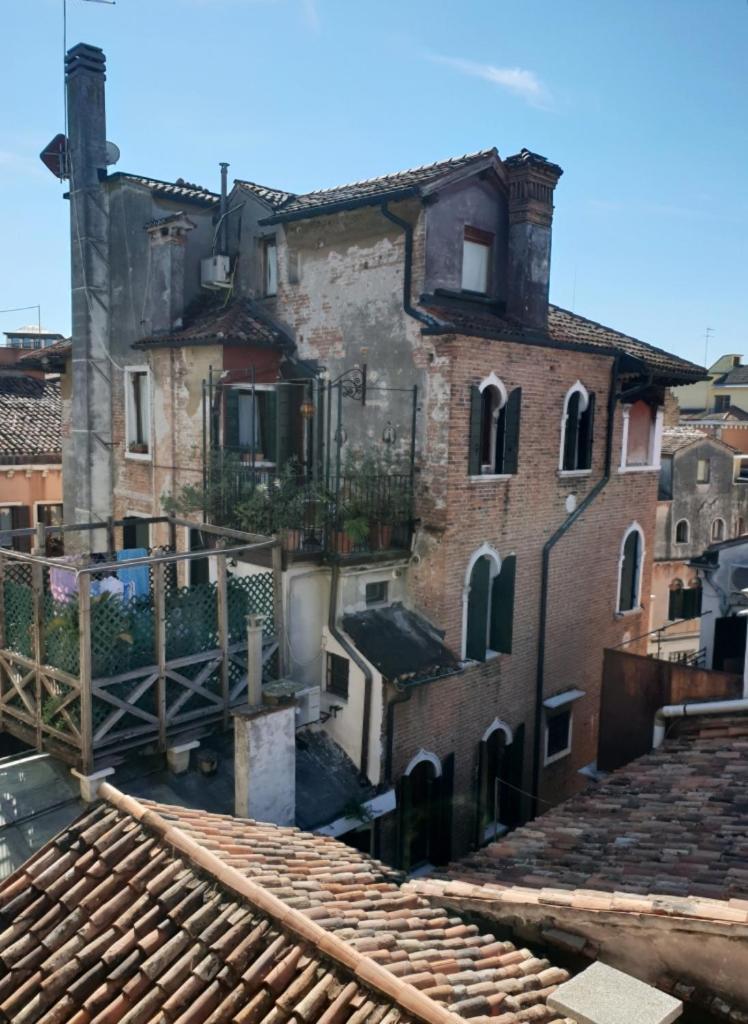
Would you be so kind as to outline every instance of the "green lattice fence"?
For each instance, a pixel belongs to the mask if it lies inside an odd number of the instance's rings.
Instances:
[[[91,646],[92,678],[98,678],[122,674],[155,663],[157,659],[155,647],[155,619],[152,599],[148,597],[134,597],[124,601],[117,597],[105,594],[91,598]]]
[[[78,614],[78,600],[56,601],[50,592],[45,592],[43,600],[42,658],[45,663],[77,677],[79,670],[79,656],[80,652]]]
[[[166,593],[166,660],[184,657],[217,648],[219,644],[217,614],[217,588],[215,584],[207,583],[174,590]]]
[[[28,658],[33,657],[34,650],[33,633],[33,597],[31,564],[22,563],[11,563],[6,565],[5,570],[3,590],[4,608],[5,645],[11,650]]]
[[[227,589],[229,628],[229,642],[234,643],[243,641],[246,637],[246,617],[250,614],[264,615],[263,634],[267,639],[275,635],[273,590],[273,572],[262,572],[250,576],[240,577],[229,575]]]

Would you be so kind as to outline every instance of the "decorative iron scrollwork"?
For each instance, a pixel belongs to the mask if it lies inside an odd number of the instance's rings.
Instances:
[[[333,386],[339,385],[343,396],[357,401],[365,402],[366,390],[366,367],[354,366],[344,372],[332,382]]]

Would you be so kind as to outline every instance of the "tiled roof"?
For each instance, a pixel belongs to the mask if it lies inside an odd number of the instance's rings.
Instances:
[[[308,216],[327,212],[343,206],[362,205],[408,193],[415,193],[418,188],[429,184],[446,175],[484,161],[491,157],[498,157],[497,150],[493,148],[374,178],[302,194],[288,193],[241,180],[237,181],[240,186],[251,191],[271,206],[274,212],[272,220],[281,220],[298,216]]]
[[[398,603],[379,608],[370,608],[360,612],[343,616],[343,627],[361,652],[386,679],[395,682],[414,682],[455,671],[460,663],[444,644],[441,635],[422,617]]]
[[[133,1024],[150,1021],[193,1024],[280,1024],[287,1019],[328,1024],[449,1024],[463,1017],[498,1024],[558,1020],[545,1000],[569,974],[507,941],[499,941],[414,894],[399,891],[393,872],[333,840],[217,815],[141,803],[108,786],[101,787],[108,802],[93,809],[52,840],[0,887],[0,1006],[7,1019],[65,1024]]]
[[[577,342],[609,349],[614,349],[641,361],[658,377],[664,377],[673,382],[695,381],[707,378],[706,369],[623,333],[551,304],[548,315],[548,331],[552,338],[562,341]]]
[[[714,382],[714,387],[726,387],[738,385],[744,386],[748,385],[748,366],[739,366],[732,369],[722,377]]]
[[[544,888],[644,894],[650,901],[661,896],[686,897],[697,907],[712,900],[747,899],[748,883],[748,717],[712,718],[700,717],[677,722],[678,733],[657,750],[614,772],[608,779],[450,867],[450,877],[468,882],[490,882],[538,890]],[[748,903],[739,908],[748,922]]]
[[[72,352],[72,338],[63,339],[43,348],[31,350],[24,353],[19,360],[25,367],[44,368],[62,365]]]
[[[707,439],[709,435],[702,431],[684,426],[664,428],[662,435],[662,445],[661,449],[662,455],[671,455],[693,443]]]
[[[202,310],[198,315],[185,317],[185,326],[178,330],[147,336],[135,343],[135,347],[180,346],[239,343],[263,347],[278,347],[286,349],[292,347],[292,342],[288,335],[269,318],[255,303],[248,299],[237,299],[226,305],[213,305],[208,311]]]
[[[695,413],[683,413],[681,419],[688,422],[717,422],[721,423],[742,422],[748,420],[748,413],[736,406],[731,405],[728,409],[717,411],[703,411]]]
[[[174,182],[163,181],[144,176],[121,172],[117,172],[109,176],[108,180],[124,179],[129,182],[145,187],[153,193],[169,199],[190,201],[205,205],[212,205],[220,201],[220,195],[193,183],[187,182],[181,178]]]
[[[21,373],[5,372],[0,375],[0,458],[28,456],[61,456],[61,403],[59,382],[55,380],[39,380]]]

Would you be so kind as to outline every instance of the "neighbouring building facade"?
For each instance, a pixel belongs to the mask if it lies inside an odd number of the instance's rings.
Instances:
[[[724,441],[740,452],[748,454],[748,366],[743,365],[741,355],[728,354],[720,357],[707,371],[708,375],[704,380],[674,388],[673,393],[679,405],[683,422],[694,426]]]
[[[286,674],[320,690],[320,724],[375,787],[396,792],[396,810],[361,826],[354,841],[407,868],[449,860],[584,786],[581,770],[595,761],[602,651],[647,632],[665,387],[698,380],[702,369],[635,339],[548,303],[553,195],[562,169],[528,150],[503,160],[494,149],[343,187],[298,195],[240,180],[216,193],[189,183],[105,171],[104,56],[81,44],[68,53],[69,169],[73,232],[72,444],[66,483],[66,520],[153,516],[191,489],[200,516],[284,537],[284,629],[281,641]],[[137,544],[165,543],[157,527]],[[250,574],[258,567],[240,562],[233,571]],[[100,301],[87,301],[94,281]]]
[[[670,660],[703,661],[700,639],[701,582],[690,562],[712,544],[743,536],[748,526],[748,483],[740,477],[740,456],[730,446],[691,426],[665,428],[663,436],[650,607],[650,654]]]

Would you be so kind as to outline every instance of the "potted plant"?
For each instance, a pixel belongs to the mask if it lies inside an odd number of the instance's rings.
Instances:
[[[148,447],[147,443],[143,442],[136,442],[134,441],[129,443],[128,450],[131,454],[148,454]]]

